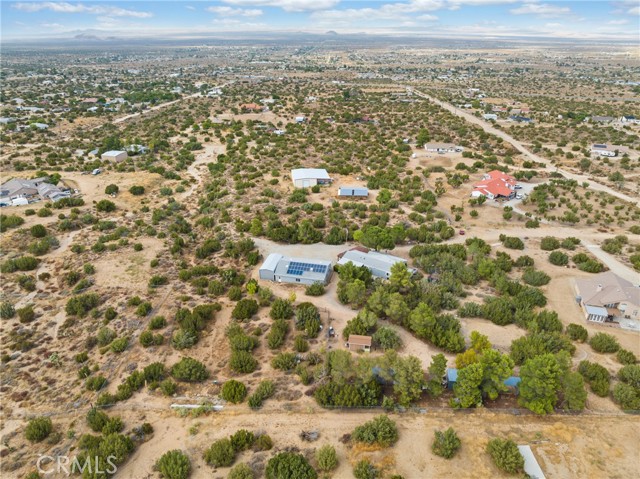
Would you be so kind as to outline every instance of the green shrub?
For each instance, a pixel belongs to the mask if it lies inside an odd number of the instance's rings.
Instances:
[[[135,196],[143,195],[145,193],[145,189],[143,186],[137,185],[133,185],[129,190],[130,193]]]
[[[14,317],[16,313],[14,306],[10,303],[5,301],[5,302],[0,303],[0,318],[3,319],[10,319]]]
[[[40,260],[32,256],[22,256],[17,258],[8,260],[2,263],[0,267],[0,273],[11,273],[17,271],[30,271],[36,269]]]
[[[432,452],[437,455],[449,459],[453,457],[461,446],[461,442],[454,430],[451,427],[444,431],[435,431],[435,437],[432,446]]]
[[[612,353],[616,352],[620,349],[620,345],[615,337],[609,334],[605,333],[597,333],[593,335],[589,341],[590,346],[597,352],[602,353]]]
[[[144,317],[146,316],[152,311],[153,307],[151,303],[149,302],[143,302],[137,307],[135,312],[137,316]]]
[[[553,237],[548,236],[541,239],[541,249],[547,251],[552,251],[558,249],[560,246],[560,241],[557,239]]]
[[[613,398],[621,407],[625,411],[636,413],[640,410],[640,388],[634,387],[625,383],[618,383],[614,386],[613,393]]]
[[[566,333],[569,337],[571,339],[575,341],[584,342],[588,339],[588,331],[582,326],[578,324],[573,323],[566,326]]]
[[[91,391],[97,391],[103,388],[108,382],[106,378],[101,375],[97,375],[99,376],[94,376],[87,379],[86,384],[86,388]]]
[[[356,479],[375,479],[379,478],[381,473],[379,469],[372,464],[369,460],[363,459],[356,464],[353,469],[353,474]]]
[[[129,338],[125,336],[125,337],[120,338],[116,339],[110,344],[110,348],[112,352],[116,353],[120,353],[126,350],[127,346],[128,346]]]
[[[110,344],[117,336],[115,332],[111,329],[107,327],[102,327],[97,334],[97,342],[99,346],[105,346]]]
[[[188,456],[179,450],[171,450],[162,455],[155,465],[155,469],[160,472],[161,477],[168,479],[187,479],[191,473],[191,464]]]
[[[51,434],[53,427],[51,419],[47,417],[42,416],[31,419],[28,423],[25,430],[25,438],[31,442],[40,442],[45,439]]]
[[[394,444],[398,439],[398,433],[396,423],[383,414],[362,425],[355,428],[353,432],[352,437],[355,441],[370,444],[377,444],[384,447],[388,447]]]
[[[245,429],[240,429],[230,436],[230,440],[233,447],[234,451],[239,452],[250,449],[253,445],[255,441],[255,435],[251,432]]]
[[[510,474],[514,474],[522,472],[524,468],[524,459],[517,446],[514,441],[496,438],[488,442],[487,451],[490,455],[495,465],[500,469]]]
[[[249,396],[248,403],[250,407],[255,409],[261,407],[264,401],[269,398],[273,395],[275,391],[275,387],[273,382],[269,380],[263,380],[258,386],[252,395]]]
[[[163,344],[165,338],[160,334],[154,335],[151,331],[147,330],[148,331],[143,331],[140,335],[139,340],[140,344],[144,347],[149,347]]]
[[[321,471],[328,472],[334,470],[338,465],[338,459],[337,454],[335,448],[331,445],[325,444],[316,451],[316,459],[318,467]]]
[[[109,195],[116,194],[119,192],[119,187],[115,184],[110,184],[106,186],[105,190],[105,194]]]
[[[104,427],[107,423],[109,419],[108,415],[97,408],[93,407],[88,411],[86,418],[88,424],[93,431],[97,432],[101,432]]]
[[[22,308],[21,308],[16,311],[18,315],[20,323],[28,323],[32,322],[35,318],[35,312],[32,305],[28,305]]]
[[[164,328],[167,325],[166,320],[164,316],[157,316],[153,318],[152,318],[149,323],[149,329],[155,330]]]
[[[630,351],[623,349],[619,349],[616,357],[618,361],[619,362],[624,365],[636,364],[637,363],[637,359],[634,353]]]
[[[282,452],[277,454],[268,461],[265,472],[266,479],[317,479],[317,474],[303,455],[292,452]]]
[[[289,371],[295,368],[297,363],[295,354],[287,352],[281,352],[272,359],[271,364],[273,368],[285,371]]]
[[[267,344],[270,349],[276,349],[282,346],[286,338],[287,333],[289,329],[289,325],[287,321],[283,319],[278,319],[273,322],[269,333],[267,336]]]
[[[549,262],[557,266],[563,266],[567,265],[569,260],[568,256],[564,253],[559,251],[553,251],[549,256]]]
[[[325,287],[323,283],[320,282],[316,282],[312,284],[307,286],[305,290],[305,294],[308,296],[320,296],[324,294],[325,292]]]
[[[232,465],[235,460],[236,453],[230,439],[224,438],[214,442],[205,452],[203,456],[206,463],[215,467],[227,467]]]
[[[296,352],[303,353],[308,351],[309,349],[309,344],[307,340],[302,336],[297,336],[294,341],[294,348]]]
[[[88,293],[84,294],[78,295],[69,299],[66,305],[66,311],[68,315],[84,317],[88,312],[96,307],[100,304],[100,297],[95,293]]]
[[[525,246],[523,242],[520,238],[516,237],[511,237],[501,234],[499,239],[502,243],[504,247],[511,249],[523,250]]]
[[[232,318],[238,320],[245,320],[249,319],[256,314],[259,308],[258,304],[255,300],[251,299],[240,299],[232,311]]]
[[[150,364],[143,369],[143,374],[145,381],[151,382],[163,380],[166,377],[167,373],[163,363],[159,362],[155,362]]]
[[[247,374],[253,372],[257,368],[258,364],[257,360],[250,353],[246,351],[233,351],[231,355],[229,363],[230,367],[234,372]]]
[[[551,280],[550,276],[545,273],[541,271],[537,271],[532,268],[527,268],[524,272],[522,278],[525,283],[534,286],[540,286],[548,284]]]
[[[116,210],[116,206],[114,202],[104,199],[99,201],[96,204],[96,211],[101,212],[112,212]]]
[[[33,225],[30,229],[30,234],[35,238],[43,238],[47,236],[47,232],[46,227],[40,224],[35,224],[37,225]]]
[[[108,307],[105,311],[104,315],[106,320],[109,321],[111,321],[117,317],[117,313],[115,309],[112,307]]]
[[[229,472],[227,479],[255,479],[253,471],[248,465],[244,463],[240,463],[233,467]]]
[[[0,214],[0,232],[4,232],[8,229],[15,228],[22,225],[24,223],[24,219],[22,217],[15,215],[8,215]]]
[[[262,434],[256,437],[252,448],[256,451],[264,451],[272,449],[273,445],[273,441],[269,435],[265,434]]]
[[[601,397],[605,397],[609,394],[610,386],[610,376],[608,370],[601,365],[584,360],[579,363],[578,371],[589,384],[592,391],[597,395]]]
[[[247,388],[242,382],[238,381],[232,379],[224,383],[221,391],[221,395],[223,399],[229,402],[234,403],[241,403],[245,398],[247,394]]]
[[[273,302],[270,313],[270,317],[274,320],[283,319],[290,319],[294,315],[294,311],[290,301],[278,298]]]
[[[160,389],[165,396],[171,396],[176,393],[177,389],[177,387],[176,383],[175,383],[169,379],[166,379],[160,383]]]
[[[195,359],[188,357],[184,357],[172,367],[171,372],[173,377],[179,380],[187,382],[200,382],[208,379],[209,373],[204,365]]]

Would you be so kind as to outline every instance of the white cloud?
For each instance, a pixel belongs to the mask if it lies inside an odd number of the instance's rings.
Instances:
[[[509,11],[515,15],[535,15],[549,17],[564,15],[571,13],[570,8],[556,5],[535,3],[526,3],[519,7]]]
[[[618,20],[612,20],[606,23],[609,25],[624,25],[629,23],[629,20],[625,19],[622,19]]]
[[[237,16],[248,17],[257,17],[262,15],[263,11],[259,9],[248,9],[234,8],[226,6],[207,7],[207,11],[208,11],[217,15],[225,17]]]
[[[59,30],[64,28],[64,26],[58,23],[41,23],[40,26],[46,28],[50,29]]]
[[[125,9],[118,7],[103,5],[86,5],[81,3],[73,4],[65,2],[20,2],[12,4],[12,8],[31,13],[46,10],[52,11],[58,13],[79,13],[99,15],[105,15],[121,17],[148,18],[153,16],[153,13]]]
[[[195,7],[190,5],[186,5],[185,8],[192,11],[195,11],[196,9]]]
[[[437,21],[438,19],[438,17],[434,15],[429,14],[425,14],[417,17],[416,16],[417,20],[423,21]]]
[[[341,0],[221,0],[225,3],[238,6],[254,6],[277,7],[289,12],[315,11],[320,10],[325,10],[333,7],[338,4]]]

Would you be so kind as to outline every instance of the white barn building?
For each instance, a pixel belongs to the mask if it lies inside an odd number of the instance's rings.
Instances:
[[[293,169],[291,172],[291,176],[295,188],[305,188],[317,185],[330,184],[332,180],[326,169],[308,168],[303,168],[299,169]]]
[[[125,160],[129,157],[126,151],[116,150],[112,150],[106,152],[101,155],[101,159],[107,161],[120,162]]]

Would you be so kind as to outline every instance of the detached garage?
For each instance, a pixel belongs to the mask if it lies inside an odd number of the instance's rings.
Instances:
[[[332,180],[325,169],[305,168],[291,170],[291,174],[293,183],[295,188],[305,188],[319,185],[330,184]]]
[[[369,189],[365,187],[355,186],[341,186],[338,190],[338,196],[343,197],[350,197],[367,198],[369,193]]]
[[[269,255],[260,268],[259,273],[260,279],[278,282],[309,285],[319,282],[325,285],[329,282],[332,272],[332,264],[330,261],[311,259],[286,257],[280,254],[273,253]]]
[[[126,151],[113,150],[105,152],[101,155],[101,159],[107,161],[120,162],[125,160],[129,157]]]

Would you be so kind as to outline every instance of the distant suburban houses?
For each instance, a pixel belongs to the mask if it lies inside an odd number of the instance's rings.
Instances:
[[[316,283],[328,284],[333,270],[331,261],[314,259],[296,258],[287,257],[281,254],[275,253],[271,253],[267,258],[259,269],[259,279],[280,282],[309,285]]]
[[[458,146],[454,144],[448,143],[426,143],[424,146],[425,150],[429,152],[434,152],[443,154],[444,153],[448,153],[461,152],[465,149],[461,146]]]
[[[306,168],[296,169],[291,170],[291,176],[295,188],[305,188],[317,185],[329,184],[333,181],[326,170],[327,169]]]
[[[512,198],[516,195],[515,191],[518,187],[517,183],[515,178],[507,174],[497,170],[493,170],[484,175],[483,180],[475,185],[471,195],[473,197],[484,196],[489,199],[496,199],[501,197],[506,198]]]
[[[640,319],[640,287],[639,287],[609,271],[594,276],[590,278],[576,279],[576,300],[582,308],[587,320],[597,322],[611,321],[618,317],[636,320]]]
[[[338,265],[343,265],[350,262],[359,267],[363,266],[370,270],[373,276],[378,278],[389,279],[391,275],[391,269],[394,264],[401,263],[407,265],[407,260],[393,255],[372,251],[363,247],[355,247],[338,255]],[[414,275],[417,270],[413,268],[407,268]]]

